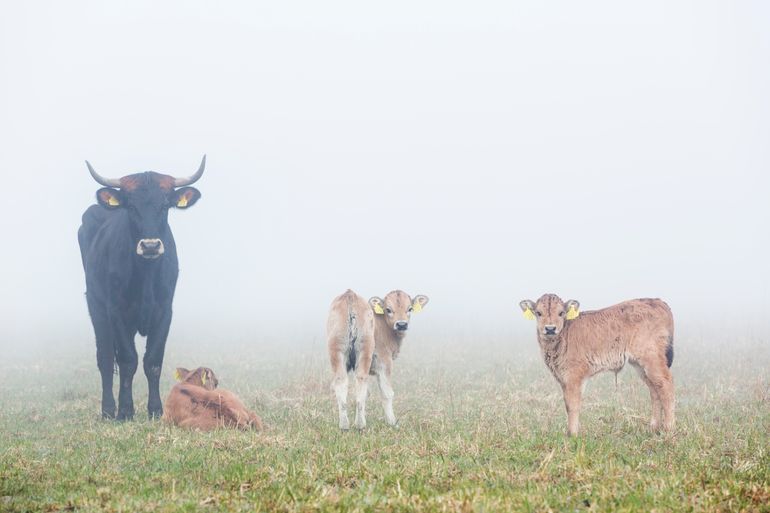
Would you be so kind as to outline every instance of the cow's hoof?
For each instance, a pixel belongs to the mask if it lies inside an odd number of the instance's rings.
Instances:
[[[156,420],[161,418],[163,414],[163,409],[158,409],[160,410],[154,410],[148,411],[148,416],[149,420]]]
[[[127,412],[123,412],[119,411],[116,420],[121,421],[129,421],[133,420],[134,415],[134,411]]]

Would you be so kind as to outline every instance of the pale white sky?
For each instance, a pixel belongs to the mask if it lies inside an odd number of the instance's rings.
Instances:
[[[170,215],[179,250],[181,272],[172,332],[251,336],[288,327],[320,335],[330,299],[350,286],[366,297],[398,288],[432,297],[423,317],[426,326],[482,325],[505,330],[522,323],[517,301],[553,291],[593,309],[632,297],[655,296],[669,300],[678,319],[745,319],[754,326],[769,327],[770,180],[770,3],[725,1],[577,2],[256,2],[43,1],[5,3],[0,9],[0,168],[4,186],[0,214],[4,244],[0,257],[0,344],[59,337],[92,339],[83,293],[84,283],[76,237],[81,215],[98,189],[82,162],[88,158],[103,175],[118,176],[144,170],[190,175],[205,152],[210,165],[198,186],[204,196],[194,208]]]

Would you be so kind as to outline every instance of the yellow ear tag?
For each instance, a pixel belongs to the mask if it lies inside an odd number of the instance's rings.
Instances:
[[[173,376],[176,381],[181,381],[182,379],[181,375],[177,369],[176,371],[175,369],[174,374]]]
[[[183,195],[178,198],[177,207],[183,208],[187,206],[188,202],[187,196]]]
[[[575,305],[571,305],[568,310],[566,317],[567,320],[572,320],[578,317],[579,315],[579,311],[573,306]]]
[[[419,302],[415,302],[412,306],[413,310],[413,313],[418,313],[422,311],[422,306]]]
[[[383,309],[380,304],[375,304],[373,308],[375,313],[381,315],[382,315],[385,313]]]
[[[113,196],[111,194],[108,200],[108,204],[111,206],[118,206],[120,205],[119,201]]]
[[[207,380],[207,372],[203,372],[201,378],[202,384],[205,385]]]
[[[527,308],[523,313],[524,318],[528,320],[533,320],[536,318],[535,317],[531,309],[529,308]]]

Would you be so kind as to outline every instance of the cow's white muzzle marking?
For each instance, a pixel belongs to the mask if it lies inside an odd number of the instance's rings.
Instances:
[[[156,239],[142,239],[137,243],[136,252],[138,255],[148,259],[154,259],[160,257],[165,251],[164,245],[161,239],[154,238]]]

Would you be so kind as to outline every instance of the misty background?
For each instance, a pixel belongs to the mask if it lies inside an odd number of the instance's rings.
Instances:
[[[149,170],[184,176],[194,173],[204,152],[209,164],[197,186],[203,198],[189,211],[172,211],[169,217],[179,251],[180,271],[168,348],[246,343],[258,348],[270,340],[321,349],[329,303],[348,286],[367,298],[397,288],[432,299],[415,321],[408,341],[459,334],[472,343],[491,333],[518,345],[536,346],[532,325],[522,318],[517,302],[552,291],[591,310],[636,297],[662,297],[672,306],[677,324],[692,333],[716,337],[717,329],[749,337],[768,333],[770,221],[770,4],[758,1],[654,1],[633,5],[610,2],[362,2],[44,1],[5,3],[0,9],[0,170],[2,176],[0,278],[0,348],[5,355],[36,350],[91,351],[95,344],[84,297],[85,285],[76,234],[83,211],[94,201],[97,188],[83,161],[87,158],[101,175],[113,177]]]

